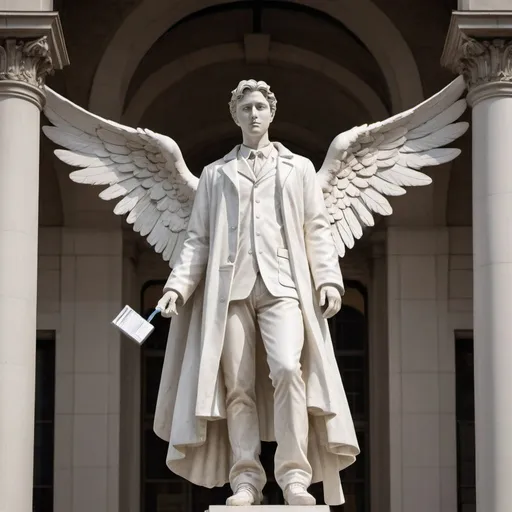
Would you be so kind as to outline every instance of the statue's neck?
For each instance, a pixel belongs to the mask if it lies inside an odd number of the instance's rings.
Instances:
[[[257,137],[253,137],[248,135],[244,133],[243,136],[243,144],[248,147],[252,149],[258,149],[262,148],[266,146],[270,143],[268,132],[262,135]]]

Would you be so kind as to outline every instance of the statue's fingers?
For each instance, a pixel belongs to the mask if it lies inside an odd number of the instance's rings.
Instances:
[[[327,319],[331,317],[333,314],[333,303],[330,301],[329,300],[328,306],[324,313],[323,312],[323,317]]]
[[[326,291],[322,289],[320,295],[320,307],[323,307],[325,305],[326,297]]]

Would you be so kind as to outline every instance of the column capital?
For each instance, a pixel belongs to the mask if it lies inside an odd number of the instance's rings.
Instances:
[[[512,12],[453,12],[452,18],[441,61],[442,65],[464,76],[468,87],[468,102],[472,107],[481,100],[493,97],[512,96]]]
[[[69,63],[58,13],[54,12],[6,12],[0,11],[0,96],[21,97],[36,104],[40,109],[44,103],[44,85],[46,77],[56,69],[60,69]]]

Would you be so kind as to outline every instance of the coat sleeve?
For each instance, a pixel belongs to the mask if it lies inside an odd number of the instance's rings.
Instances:
[[[164,292],[172,290],[178,293],[183,304],[189,299],[204,275],[209,255],[210,241],[209,225],[210,209],[210,196],[208,170],[204,169],[200,177],[190,217],[185,240],[179,257],[164,287]]]
[[[320,290],[322,286],[329,285],[335,286],[342,296],[345,291],[336,248],[333,240],[329,221],[321,189],[316,179],[316,172],[310,160],[306,160],[304,168],[304,184],[303,188],[304,202],[304,233],[307,256],[316,291]]]

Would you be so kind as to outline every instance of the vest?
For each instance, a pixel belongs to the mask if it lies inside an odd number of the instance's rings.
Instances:
[[[298,298],[289,260],[281,210],[281,198],[277,192],[276,167],[276,158],[271,157],[266,160],[256,179],[252,169],[242,157],[238,159],[240,215],[239,222],[239,242],[231,291],[230,300],[238,300],[247,299],[253,288],[259,272],[268,290],[273,296]]]

